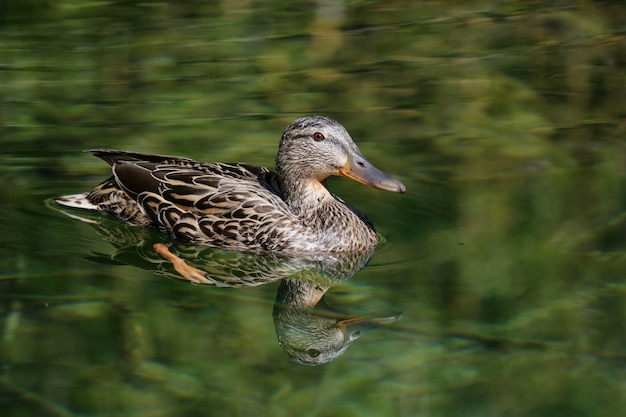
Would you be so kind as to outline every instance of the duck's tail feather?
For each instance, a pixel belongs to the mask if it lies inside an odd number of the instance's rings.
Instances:
[[[121,162],[128,162],[141,161],[159,163],[176,160],[177,161],[184,161],[192,163],[196,161],[186,158],[160,155],[156,155],[138,152],[134,152],[108,149],[92,149],[84,151],[89,152],[108,163],[109,165],[113,166]]]
[[[64,206],[81,209],[90,210],[98,210],[99,207],[91,202],[88,198],[89,192],[84,193],[76,194],[61,196],[55,199],[54,201],[59,204]]]

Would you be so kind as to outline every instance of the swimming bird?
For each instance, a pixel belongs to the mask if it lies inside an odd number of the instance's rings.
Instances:
[[[59,197],[56,202],[62,205],[91,210],[113,215],[128,223],[139,226],[153,226],[170,235],[177,242],[212,246],[247,252],[335,253],[368,250],[377,245],[378,237],[372,224],[365,215],[330,192],[325,183],[330,175],[340,175],[381,190],[404,193],[406,189],[402,183],[374,167],[363,155],[346,130],[339,122],[323,116],[309,116],[295,119],[282,134],[276,159],[276,173],[264,167],[240,163],[205,163],[186,158],[104,149],[89,150],[110,165],[114,175],[89,192]]]

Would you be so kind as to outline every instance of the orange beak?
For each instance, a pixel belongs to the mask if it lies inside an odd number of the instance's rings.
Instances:
[[[394,192],[404,193],[407,189],[401,182],[397,180],[373,166],[361,153],[351,153],[346,164],[339,168],[339,174],[363,184],[379,189]]]

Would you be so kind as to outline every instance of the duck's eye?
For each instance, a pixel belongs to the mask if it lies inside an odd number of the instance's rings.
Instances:
[[[311,358],[315,358],[319,356],[321,352],[319,350],[311,348],[307,352]]]
[[[315,132],[313,135],[313,139],[316,141],[322,141],[326,138],[325,137],[322,133],[318,132]]]

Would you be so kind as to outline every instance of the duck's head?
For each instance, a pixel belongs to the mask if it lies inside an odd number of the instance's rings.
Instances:
[[[332,361],[344,354],[349,347],[358,339],[369,331],[379,327],[393,323],[402,317],[402,312],[376,312],[356,317],[339,316],[329,310],[311,308],[307,309],[290,306],[284,306],[276,303],[273,312],[274,322],[279,344],[286,354],[296,363],[311,366],[321,365]]]
[[[288,126],[282,136],[276,161],[276,165],[279,177],[285,182],[296,181],[306,182],[307,181],[322,182],[331,175],[341,175],[372,187],[388,191],[402,193],[406,191],[405,186],[399,181],[381,171],[375,167],[365,158],[344,127],[336,121],[322,116],[308,116],[297,119]]]

